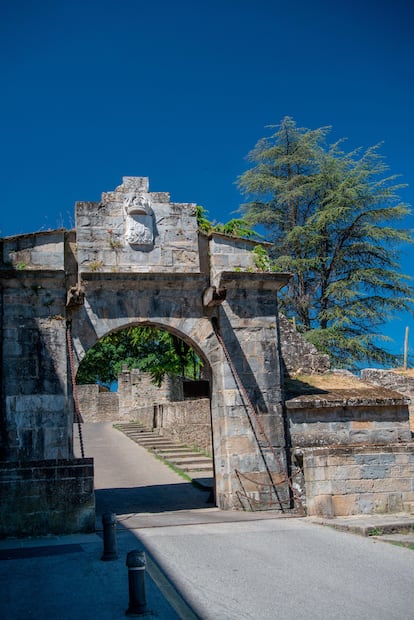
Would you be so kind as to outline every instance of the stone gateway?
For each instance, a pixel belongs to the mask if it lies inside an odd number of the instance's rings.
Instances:
[[[381,394],[380,399],[364,393],[306,396],[288,399],[284,397],[283,374],[299,367],[315,372],[327,371],[328,359],[302,340],[286,319],[278,319],[277,292],[290,281],[290,274],[260,271],[255,261],[256,242],[213,232],[207,235],[198,230],[195,204],[174,204],[166,192],[151,192],[146,177],[126,177],[116,190],[102,194],[101,202],[77,202],[75,229],[33,233],[1,239],[1,345],[0,492],[0,537],[93,531],[95,519],[92,458],[74,458],[73,441],[74,403],[72,377],[88,349],[108,333],[133,326],[155,325],[176,335],[189,344],[202,359],[209,387],[216,504],[220,509],[293,511],[300,514],[306,496],[309,514],[338,515],[400,510],[414,504],[414,453],[408,421],[408,401],[399,394]]]
[[[289,509],[293,500],[283,472],[287,469],[277,322],[277,291],[289,281],[289,274],[258,273],[254,260],[254,242],[214,233],[207,236],[198,231],[195,205],[172,203],[168,193],[150,192],[147,178],[126,177],[114,191],[102,194],[101,203],[83,202],[76,203],[76,228],[23,235],[2,240],[2,415],[1,424],[2,496],[0,535],[35,534],[89,530],[94,528],[93,460],[73,458],[73,403],[68,349],[72,349],[76,368],[89,348],[110,332],[132,326],[152,324],[170,331],[189,343],[203,359],[210,379],[212,439],[215,468],[215,498],[221,509],[239,509],[243,507]],[[249,410],[246,395],[256,406],[255,417]],[[243,384],[246,394],[241,393],[235,374]],[[232,358],[233,369],[226,360],[226,350]],[[264,444],[258,425],[268,440]],[[10,514],[17,516],[10,524]]]

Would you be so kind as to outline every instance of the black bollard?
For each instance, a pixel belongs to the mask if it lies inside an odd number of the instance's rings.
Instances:
[[[134,616],[151,615],[151,612],[147,609],[146,600],[146,593],[145,576],[146,564],[145,551],[135,550],[127,554],[126,564],[128,568],[129,602],[129,606],[126,611],[126,615]]]
[[[104,538],[104,551],[101,560],[108,561],[118,559],[117,549],[116,532],[116,523],[117,525],[116,515],[112,513],[104,513],[102,517],[103,528]]]

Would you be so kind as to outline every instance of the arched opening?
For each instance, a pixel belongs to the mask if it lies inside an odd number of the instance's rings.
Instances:
[[[176,329],[147,321],[131,324],[108,332],[87,350],[77,369],[76,389],[86,452],[95,457],[95,473],[97,508],[98,515],[109,509],[117,513],[141,513],[206,507],[214,505],[214,468],[210,398],[212,387],[212,374],[210,364],[196,343]],[[109,441],[108,433],[112,433],[113,441],[123,435],[123,445],[131,454],[132,464],[135,450],[135,465],[120,464],[124,469],[120,474],[120,484],[116,482],[116,471],[111,472],[112,491],[99,471],[105,457],[101,452],[102,442]],[[167,472],[165,485],[158,476],[154,484],[138,474],[145,465],[140,466],[140,461],[149,457],[160,462]],[[137,487],[121,486],[136,479]],[[171,474],[177,475],[177,484],[171,483]]]

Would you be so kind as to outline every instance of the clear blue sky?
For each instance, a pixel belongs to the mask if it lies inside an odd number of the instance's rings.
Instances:
[[[401,174],[401,181],[411,186],[400,193],[404,200],[414,205],[414,176],[412,150],[414,142],[413,98],[414,92],[414,4],[408,0],[297,0],[293,2],[274,0],[43,0],[2,0],[0,11],[1,99],[1,209],[0,228],[2,236],[73,225],[74,202],[78,200],[99,200],[101,193],[120,185],[123,176],[149,176],[151,191],[169,191],[175,202],[195,202],[207,208],[211,220],[228,221],[243,200],[233,182],[248,167],[245,157],[258,139],[267,134],[266,125],[279,123],[285,115],[293,116],[299,125],[311,128],[332,124],[331,140],[346,137],[349,150],[358,146],[367,147],[383,140],[382,152],[392,172]],[[414,340],[414,323],[405,316],[400,321],[387,326],[386,331],[396,339],[395,351],[402,351],[405,325],[409,325]],[[407,250],[403,263],[404,271],[414,276],[414,264]],[[414,229],[413,216],[406,224]]]

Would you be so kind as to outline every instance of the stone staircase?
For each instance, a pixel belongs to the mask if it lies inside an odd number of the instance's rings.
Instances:
[[[183,473],[200,486],[204,488],[213,488],[214,484],[214,479],[213,462],[212,458],[194,450],[186,445],[165,437],[159,435],[158,431],[149,429],[139,424],[140,423],[118,423],[114,426],[132,440],[154,454],[159,458]]]

